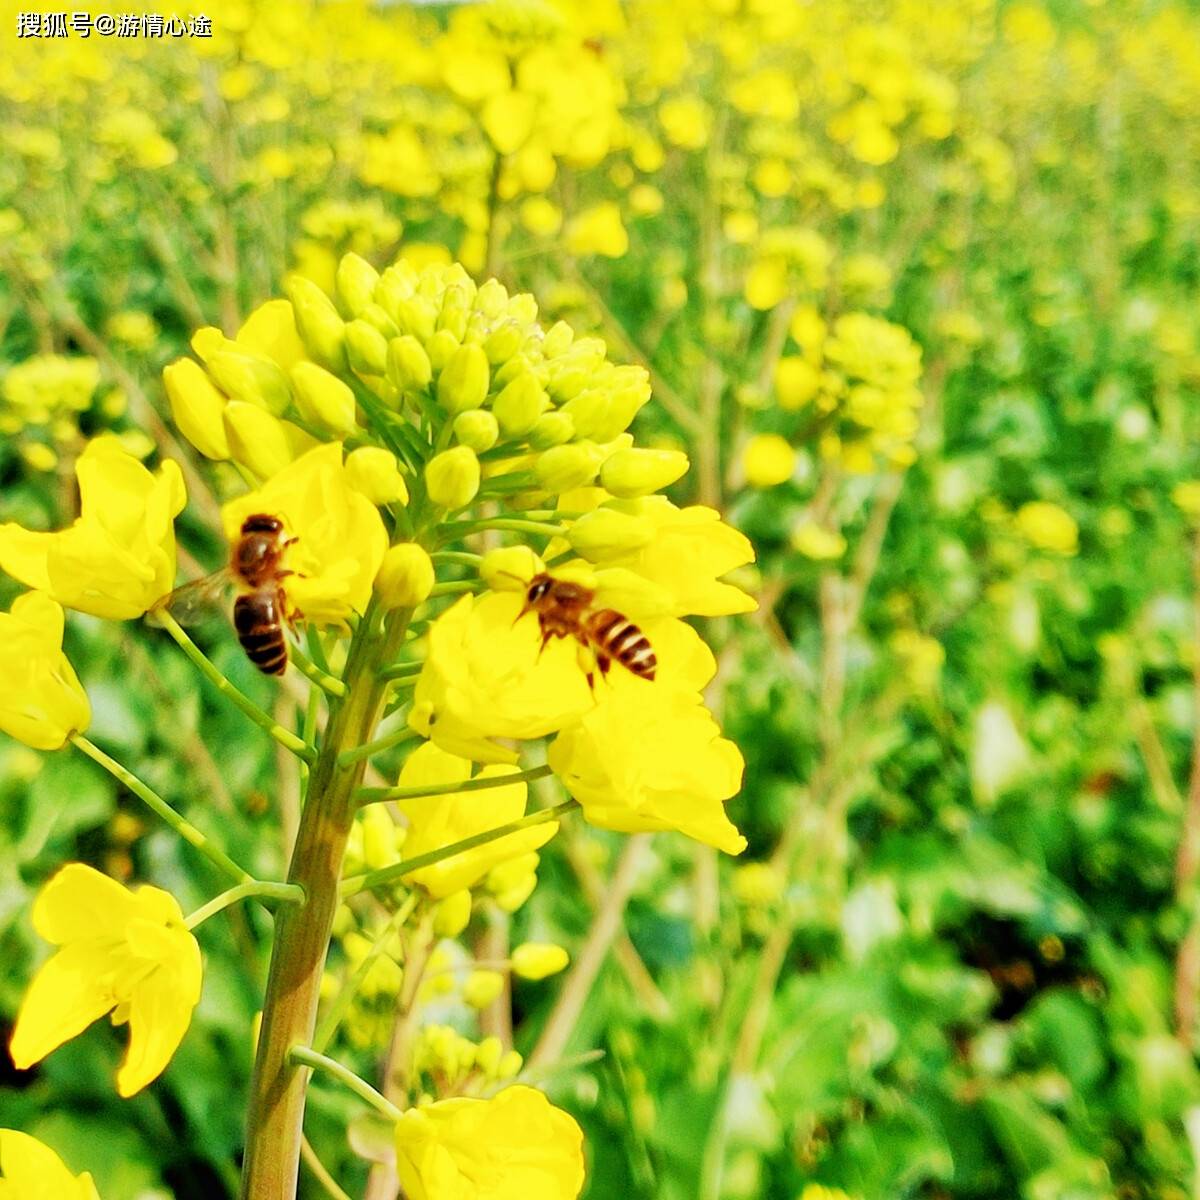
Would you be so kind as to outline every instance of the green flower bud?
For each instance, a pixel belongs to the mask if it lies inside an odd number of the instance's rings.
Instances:
[[[399,330],[395,323],[382,307],[375,303],[370,303],[363,308],[359,315],[359,319],[365,321],[380,332],[388,340],[399,335]]]
[[[428,495],[435,504],[447,510],[456,510],[470,503],[477,493],[480,485],[480,463],[474,452],[468,446],[459,446],[436,455],[426,466],[424,476]]]
[[[291,395],[286,378],[276,363],[267,358],[249,354],[221,351],[212,355],[207,364],[210,373],[224,392],[232,399],[254,404],[279,417],[285,412],[291,401]]]
[[[509,382],[495,399],[492,408],[505,438],[519,438],[533,430],[539,419],[549,406],[549,399],[532,373],[525,371]]]
[[[511,958],[513,972],[523,978],[534,980],[539,980],[562,971],[569,963],[569,955],[563,947],[554,944],[524,943],[513,950]]]
[[[305,277],[293,274],[287,277],[284,286],[293,307],[297,329],[308,351],[317,362],[333,370],[341,369],[345,364],[344,337],[344,324],[333,303],[317,285]]]
[[[396,323],[402,332],[411,334],[423,342],[428,342],[435,332],[437,313],[434,303],[426,298],[414,295],[397,301],[391,309],[385,302],[383,306]]]
[[[336,291],[344,311],[353,316],[359,315],[366,306],[373,301],[375,289],[380,279],[379,274],[371,264],[355,253],[348,253],[340,260],[336,273]]]
[[[470,314],[470,302],[465,288],[453,284],[445,290],[442,307],[437,319],[436,329],[450,331],[460,344],[465,338]]]
[[[517,353],[495,369],[492,374],[493,388],[498,391],[502,389],[514,380],[525,374],[533,374],[533,369],[531,363],[524,353]]]
[[[482,453],[495,445],[499,437],[499,427],[496,417],[484,408],[459,413],[454,422],[454,434],[459,443],[469,447],[477,453]]]
[[[484,349],[490,364],[497,365],[505,363],[520,350],[524,337],[523,329],[514,322],[507,321],[490,331],[484,342]]]
[[[413,335],[405,335],[392,339],[388,344],[387,367],[387,379],[400,390],[412,389],[420,390],[428,386],[432,378],[432,367],[429,357],[421,343]]]
[[[163,376],[174,422],[187,440],[208,458],[220,461],[227,460],[231,454],[223,420],[223,414],[227,401],[205,372],[193,359],[181,359],[163,369]]]
[[[366,320],[356,319],[347,324],[345,334],[347,356],[351,367],[361,375],[383,375],[387,367],[388,345],[387,340],[381,332]]]
[[[385,554],[374,582],[374,589],[387,609],[416,607],[428,597],[434,585],[435,575],[433,564],[427,552],[414,542],[393,545]]]
[[[602,486],[614,496],[627,499],[638,498],[661,490],[682,477],[688,471],[689,459],[681,451],[634,448],[626,448],[617,451],[607,458],[601,468],[600,475]]]
[[[426,348],[435,373],[440,373],[447,365],[454,354],[460,347],[460,343],[449,330],[439,330],[426,341]]]
[[[574,422],[568,412],[545,412],[538,420],[529,434],[529,442],[535,449],[545,449],[568,442],[575,434]]]
[[[552,359],[566,352],[570,347],[574,339],[574,332],[566,322],[559,321],[546,332],[542,345],[545,358]]]
[[[231,457],[261,479],[270,478],[290,463],[293,458],[284,423],[265,409],[247,402],[232,401],[224,408],[223,419]]]
[[[545,490],[556,494],[589,484],[596,478],[600,460],[595,448],[587,444],[565,444],[548,449],[539,456],[534,468],[536,477]]]
[[[490,320],[494,321],[505,313],[508,303],[508,296],[506,288],[497,280],[493,278],[479,286],[475,299],[474,308]]]
[[[409,497],[405,480],[392,453],[380,447],[364,446],[351,452],[345,459],[345,470],[349,484],[377,505],[386,505],[397,502],[407,505]]]
[[[647,545],[653,538],[653,528],[644,519],[608,508],[600,508],[577,519],[568,531],[566,536],[573,549],[582,557],[592,562],[599,562],[618,557]]]
[[[291,378],[295,390],[297,407],[303,417],[311,423],[340,437],[348,436],[356,427],[356,404],[353,391],[344,381],[313,363],[301,362],[292,367]]]
[[[482,348],[474,343],[458,346],[442,370],[437,383],[437,398],[440,405],[451,413],[460,413],[480,407],[487,396],[489,381],[489,369],[486,356]]]
[[[447,896],[437,904],[433,916],[433,930],[437,936],[445,938],[455,938],[464,931],[470,919],[472,904],[470,890],[465,888]]]

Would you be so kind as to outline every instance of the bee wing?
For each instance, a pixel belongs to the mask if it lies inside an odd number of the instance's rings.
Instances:
[[[209,575],[184,584],[170,593],[145,615],[150,624],[163,624],[156,614],[164,611],[169,612],[173,619],[182,626],[194,625],[208,618],[223,614],[227,608],[228,595],[234,584],[232,571],[227,567]]]

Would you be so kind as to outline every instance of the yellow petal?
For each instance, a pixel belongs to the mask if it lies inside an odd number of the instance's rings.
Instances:
[[[0,1196],[7,1200],[96,1200],[97,1195],[91,1176],[87,1173],[74,1177],[56,1153],[35,1138],[16,1130],[2,1129],[0,1133],[0,1165],[4,1178],[0,1183]]]
[[[137,900],[124,886],[86,864],[70,863],[59,870],[41,890],[34,905],[31,922],[41,937],[56,945],[87,938],[123,937],[126,926],[138,911]]]
[[[135,1094],[162,1073],[185,1035],[199,997],[201,970],[199,952],[190,934],[185,934],[194,950],[180,945],[181,957],[169,966],[157,969],[135,988],[131,997],[129,1018],[130,1038],[126,1056],[117,1074],[118,1093],[125,1098]]]

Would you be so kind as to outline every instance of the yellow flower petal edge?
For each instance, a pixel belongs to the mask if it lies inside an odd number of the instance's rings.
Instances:
[[[185,506],[186,493],[179,465],[167,459],[154,474],[124,448],[117,437],[105,436],[91,440],[76,464],[82,514],[69,529],[51,533],[32,532],[12,523],[0,526],[0,568],[33,588],[44,591],[65,607],[111,619],[138,618],[173,589],[176,565],[174,519]]]
[[[7,684],[0,694],[0,729],[37,750],[60,749],[72,734],[85,732],[90,722],[90,704],[71,665],[62,651],[64,616],[61,606],[44,593],[32,592],[15,599],[10,613],[0,613],[0,672]]]
[[[572,1117],[552,1105],[543,1094],[523,1085],[506,1087],[491,1099],[454,1098],[407,1111],[396,1124],[397,1170],[409,1200],[576,1200],[585,1179],[581,1129]]]
[[[78,863],[66,865],[44,885],[34,905],[33,924],[39,935],[60,948],[37,972],[22,1001],[9,1045],[13,1063],[25,1070],[111,1011],[114,1022],[130,1024],[129,1050],[117,1074],[118,1094],[130,1097],[162,1073],[185,1033],[201,991],[202,968],[198,943],[185,926],[182,912],[170,893],[145,885],[132,891],[90,867]]]
[[[74,1177],[57,1154],[36,1138],[16,1130],[0,1128],[0,1200],[99,1200],[92,1177],[86,1172]]]

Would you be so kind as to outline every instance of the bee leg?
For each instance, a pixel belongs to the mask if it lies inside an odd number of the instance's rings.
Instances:
[[[605,653],[597,652],[596,657],[596,662],[602,676],[606,677],[611,666],[611,658]]]

